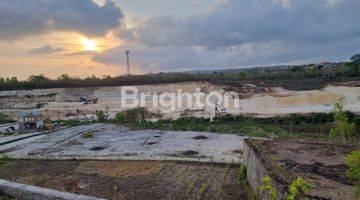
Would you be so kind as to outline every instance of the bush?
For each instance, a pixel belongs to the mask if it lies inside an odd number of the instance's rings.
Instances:
[[[121,123],[119,124],[124,123],[126,122],[126,119],[125,112],[119,112],[121,113],[117,113],[115,116],[114,121],[116,123]]]
[[[103,122],[105,122],[107,120],[107,116],[106,116],[104,111],[96,111],[96,114],[98,121]]]
[[[0,157],[0,166],[4,165],[6,162],[12,160],[12,158],[6,155],[2,155],[4,156]]]
[[[0,123],[7,123],[12,121],[9,116],[4,113],[0,112]]]
[[[94,138],[94,132],[92,131],[88,131],[84,133],[83,136],[85,138]]]
[[[143,107],[139,107],[129,110],[127,110],[123,112],[117,113],[114,120],[115,123],[124,123],[139,122],[144,122],[147,116],[151,114],[151,113],[146,110],[147,109]]]
[[[279,198],[278,192],[277,191],[274,187],[272,183],[272,181],[270,177],[268,176],[266,176],[262,178],[262,184],[259,188],[261,192],[268,192],[269,196],[269,199],[272,200],[278,200]],[[263,198],[266,199],[268,198]]]
[[[298,177],[298,178],[294,180],[291,184],[289,188],[289,190],[288,194],[286,198],[288,200],[293,200],[302,199],[303,195],[311,189],[312,187],[309,183],[305,182],[302,178]]]
[[[238,183],[242,185],[246,183],[247,181],[247,170],[245,165],[240,165],[239,171],[238,171],[237,175]]]
[[[334,123],[330,133],[333,137],[339,136],[349,140],[355,136],[355,132],[356,128],[355,123],[350,123],[349,120],[347,113],[343,111],[343,107],[340,103],[336,103],[334,107],[333,113],[334,119]]]
[[[346,158],[346,163],[348,167],[347,176],[350,180],[355,182],[356,186],[356,195],[355,193],[356,198],[360,198],[360,150],[358,150],[351,152]]]

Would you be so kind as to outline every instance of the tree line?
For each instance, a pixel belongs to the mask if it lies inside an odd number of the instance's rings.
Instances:
[[[77,77],[72,77],[68,74],[64,74],[55,79],[48,78],[42,74],[29,76],[28,80],[19,80],[15,77],[8,77],[4,78],[0,77],[0,90],[14,90],[23,89],[27,90],[32,89],[59,88],[88,87],[113,86],[151,84],[170,83],[194,81],[205,81],[213,83],[221,83],[229,85],[239,83],[255,83],[260,81],[276,82],[277,79],[280,85],[273,85],[286,87],[286,81],[290,82],[294,80],[304,81],[306,78],[323,82],[354,80],[360,78],[360,63],[358,59],[352,62],[346,63],[341,63],[335,67],[323,68],[319,68],[308,65],[281,67],[268,67],[218,71],[210,72],[181,72],[163,73],[139,75],[121,76],[116,77],[106,76],[101,78],[93,76],[82,79]],[[289,88],[292,85],[288,84]]]

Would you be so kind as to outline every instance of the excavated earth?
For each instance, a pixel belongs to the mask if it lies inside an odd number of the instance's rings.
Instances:
[[[150,96],[146,98],[144,106],[153,112],[161,114],[164,118],[175,119],[181,116],[211,117],[214,111],[207,106],[196,106],[194,98],[191,106],[187,106],[187,101],[180,102],[181,107],[177,107],[173,109],[169,106],[155,106],[151,95],[178,91],[194,93],[201,92],[208,94],[213,90],[222,94],[229,91],[235,92],[239,99],[240,107],[236,107],[235,100],[230,100],[229,105],[219,104],[219,107],[226,108],[227,112],[235,115],[242,114],[259,116],[263,117],[293,113],[330,112],[336,102],[342,103],[346,109],[355,112],[360,112],[360,88],[358,84],[346,83],[325,86],[323,89],[301,91],[293,90],[289,90],[279,87],[272,87],[258,86],[250,84],[243,84],[239,86],[221,86],[203,82],[187,82],[183,83],[162,84],[154,85],[139,85],[135,86],[139,92],[147,92]],[[94,117],[96,110],[109,111],[109,116],[114,117],[116,113],[128,109],[121,105],[122,97],[122,87],[95,87],[93,88],[68,88],[48,89],[5,91],[0,91],[0,112],[5,112],[15,117],[18,111],[29,109],[38,109],[51,118],[56,119]],[[98,98],[98,104],[86,105],[79,101],[80,97],[93,98]],[[201,98],[199,101],[205,103],[205,98]]]
[[[359,148],[355,146],[330,144],[326,143],[293,142],[287,141],[251,140],[251,144],[255,147],[259,155],[264,158],[262,164],[270,171],[277,172],[274,174],[279,174],[284,178],[290,181],[298,177],[302,177],[313,186],[312,190],[308,193],[312,198],[319,199],[355,199],[355,188],[354,183],[347,179],[346,176],[347,167],[345,163],[345,157],[352,151]]]

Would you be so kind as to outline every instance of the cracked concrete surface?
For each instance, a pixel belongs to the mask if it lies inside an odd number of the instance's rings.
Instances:
[[[243,147],[243,137],[234,135],[197,132],[162,131],[154,130],[132,131],[120,126],[104,124],[94,124],[82,126],[73,127],[51,133],[52,134],[43,135],[2,146],[0,146],[0,152],[15,158],[44,159],[83,159],[106,160],[168,160],[191,161],[207,162],[228,163],[240,163],[242,158],[241,151]],[[82,134],[88,131],[93,132],[93,138],[84,138]]]

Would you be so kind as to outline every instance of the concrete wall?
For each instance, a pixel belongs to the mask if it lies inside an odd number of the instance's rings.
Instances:
[[[286,189],[283,184],[282,184],[276,180],[276,179],[270,170],[265,166],[264,165],[264,160],[254,147],[249,140],[245,140],[244,143],[244,147],[243,162],[247,169],[247,177],[250,184],[256,195],[257,195],[258,199],[262,199],[264,198],[267,200],[269,199],[269,194],[260,191],[259,188],[262,184],[262,183],[261,179],[266,176],[269,176],[272,180],[272,182],[274,186],[278,192],[280,199],[285,199],[286,195]]]
[[[63,192],[46,188],[37,187],[35,186],[17,183],[4,180],[0,180],[0,192],[4,194],[16,198],[14,199],[33,200],[103,200],[101,199],[89,196],[81,195],[65,192]]]

